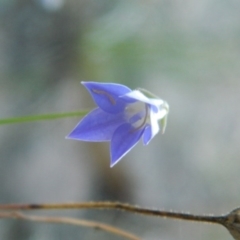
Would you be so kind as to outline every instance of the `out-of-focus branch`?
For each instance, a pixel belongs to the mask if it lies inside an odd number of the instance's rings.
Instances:
[[[0,212],[0,218],[8,218],[22,220],[38,222],[50,223],[65,224],[73,225],[91,228],[100,230],[108,232],[125,238],[125,239],[134,240],[140,240],[140,238],[139,238],[133,234],[115,227],[105,224],[93,221],[91,221],[79,219],[67,217],[39,216],[31,215],[27,215],[16,211],[14,212]]]
[[[124,203],[116,202],[81,202],[79,203],[63,203],[29,204],[0,204],[0,210],[10,211],[27,210],[50,210],[81,209],[112,209],[121,210],[134,213],[139,214],[150,216],[169,218],[192,221],[200,222],[204,222],[216,224],[219,224],[227,228],[230,233],[236,240],[240,240],[240,208],[235,209],[228,214],[219,216],[207,215],[198,215],[186,213],[167,211],[150,209]]]
[[[144,208],[137,206],[124,203],[116,202],[82,202],[78,203],[63,203],[29,204],[0,204],[0,210],[54,210],[77,209],[112,209],[121,210],[134,213],[146,215],[150,216],[154,216],[170,218],[186,220],[192,221],[196,221],[214,223],[221,223],[223,216],[217,216],[197,215],[185,213],[168,211],[158,210],[154,209]]]

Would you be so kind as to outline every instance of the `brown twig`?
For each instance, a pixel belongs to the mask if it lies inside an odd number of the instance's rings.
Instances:
[[[16,212],[0,212],[0,218],[8,218],[22,220],[39,222],[50,223],[55,223],[68,224],[86,227],[93,228],[105,231],[125,238],[131,240],[141,240],[138,237],[130,233],[115,227],[113,227],[109,225],[97,222],[67,217],[47,217],[31,215],[27,215],[19,212],[14,211]]]
[[[0,210],[9,210],[13,211],[20,210],[50,210],[81,209],[112,209],[121,210],[134,213],[143,215],[160,217],[191,221],[204,222],[216,224],[219,224],[227,228],[230,233],[236,240],[240,240],[240,207],[230,212],[229,214],[220,216],[204,215],[197,215],[186,213],[167,211],[150,209],[148,208],[142,208],[137,206],[124,203],[116,202],[82,202],[80,203],[69,203],[35,204],[0,204]]]
[[[61,203],[39,204],[0,204],[0,210],[54,210],[77,209],[112,209],[121,210],[134,213],[146,215],[151,216],[155,216],[169,218],[179,219],[183,220],[196,221],[214,223],[222,223],[223,216],[199,215],[169,211],[157,210],[146,208],[142,208],[138,206],[117,202],[82,202],[80,203]]]

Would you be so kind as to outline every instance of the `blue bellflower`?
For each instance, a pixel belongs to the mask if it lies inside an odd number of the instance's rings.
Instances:
[[[125,86],[120,84],[113,83],[83,82],[82,83],[88,90],[98,107],[84,117],[67,137],[69,139],[95,142],[110,141],[111,164],[109,165],[112,167],[122,159],[137,143],[142,136],[144,146],[147,145],[150,141],[159,131],[164,132],[166,126],[166,122],[169,109],[167,102],[163,101],[144,89],[132,90]]]

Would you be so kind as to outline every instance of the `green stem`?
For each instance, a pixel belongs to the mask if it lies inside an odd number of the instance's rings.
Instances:
[[[23,123],[30,122],[46,120],[51,120],[63,118],[72,117],[82,117],[86,115],[89,111],[85,110],[81,111],[80,111],[61,113],[53,113],[40,115],[26,116],[16,117],[10,118],[0,119],[0,125],[7,124]]]

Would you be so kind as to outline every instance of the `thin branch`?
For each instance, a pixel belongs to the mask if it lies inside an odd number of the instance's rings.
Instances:
[[[148,208],[142,208],[138,206],[117,202],[83,202],[81,203],[67,203],[33,204],[0,204],[0,210],[15,210],[13,211],[20,210],[51,210],[80,209],[112,209],[121,210],[138,214],[161,217],[178,219],[183,220],[203,222],[213,223],[218,224],[223,224],[225,216],[198,215],[186,213],[167,211],[150,209]]]
[[[39,222],[50,223],[54,223],[67,224],[80,226],[97,229],[105,231],[125,238],[131,240],[141,240],[138,237],[130,233],[115,227],[105,224],[93,221],[90,221],[79,219],[67,217],[47,217],[30,215],[26,215],[19,212],[0,212],[0,218],[8,218],[22,220]]]
[[[0,204],[0,210],[8,211],[31,210],[51,210],[82,209],[111,209],[127,211],[128,212],[150,216],[169,218],[191,221],[204,222],[216,224],[219,224],[227,228],[230,233],[234,238],[236,240],[240,240],[240,208],[234,209],[229,213],[225,215],[220,216],[204,215],[197,215],[186,213],[167,211],[150,209],[124,203],[116,202],[81,202],[79,203],[63,203],[29,204]],[[11,215],[11,218],[16,218],[16,214],[15,217],[9,213],[3,213],[7,216]],[[91,227],[96,227],[102,229],[97,222],[98,226],[92,224]],[[59,220],[55,221],[57,218],[53,218],[54,222],[61,222]],[[18,218],[22,217],[22,215],[18,215]],[[104,230],[108,231],[106,228]]]

